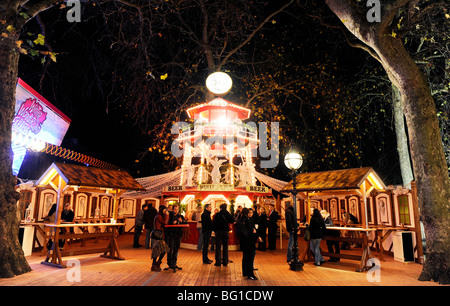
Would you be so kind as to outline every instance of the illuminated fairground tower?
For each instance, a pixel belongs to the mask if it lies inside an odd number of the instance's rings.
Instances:
[[[221,72],[212,73],[207,79],[206,83],[208,90],[216,96],[213,100],[187,109],[188,117],[193,120],[193,124],[186,124],[181,127],[175,142],[183,152],[180,180],[178,186],[168,186],[164,188],[164,195],[178,195],[181,204],[187,204],[187,209],[192,210],[200,204],[210,203],[214,209],[223,203],[239,205],[250,208],[259,196],[272,196],[270,189],[258,183],[255,174],[254,156],[259,143],[256,124],[244,123],[250,116],[250,110],[230,102],[221,97],[231,89],[232,82],[230,77],[226,74]]]

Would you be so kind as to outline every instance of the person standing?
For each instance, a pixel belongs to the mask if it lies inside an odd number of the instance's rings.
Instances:
[[[242,217],[242,205],[239,205],[237,208],[237,209],[233,216],[235,223],[237,223],[239,222],[241,217]],[[238,230],[236,234],[236,235],[239,241],[239,250],[242,251],[242,239],[240,238],[240,234]]]
[[[327,247],[329,253],[340,254],[340,250],[339,241],[327,240],[326,241]],[[330,215],[326,210],[322,210],[321,213],[322,216],[326,227],[330,227],[334,226],[334,223]],[[325,236],[334,237],[338,237],[340,236],[340,232],[341,231],[337,230],[326,229],[324,233]],[[336,262],[340,261],[340,257],[336,257],[330,256],[330,262]]]
[[[70,203],[66,203],[64,206],[64,209],[62,213],[61,214],[61,221],[69,223],[73,221],[74,217],[74,213],[72,209],[71,210],[71,205]]]
[[[56,212],[57,205],[55,202],[51,207],[47,215],[44,219],[47,222],[51,224],[54,224],[56,220],[56,216],[55,212]]]
[[[144,211],[144,220],[146,232],[145,243],[145,248],[148,249],[150,248],[150,243],[151,233],[154,227],[154,222],[157,212],[156,208],[154,208],[152,203],[148,204],[147,205],[148,209]]]
[[[240,236],[242,240],[243,253],[242,264],[242,270],[243,276],[247,276],[250,280],[258,280],[254,274],[254,263],[255,253],[256,247],[255,247],[257,240],[259,240],[253,221],[250,210],[247,208],[242,209],[242,215],[239,221],[239,228]]]
[[[153,259],[151,270],[152,271],[160,272],[161,270],[160,266],[162,262],[163,257],[170,250],[165,241],[164,236],[164,226],[168,224],[169,220],[169,213],[165,205],[160,205],[159,210],[155,218],[153,231],[151,243],[152,247],[152,261]]]
[[[289,237],[287,249],[287,259],[288,265],[293,259],[293,253],[294,237],[295,223],[296,221],[294,215],[294,211],[293,206],[290,205],[285,211],[286,227],[287,230],[289,234]]]
[[[266,251],[266,243],[267,229],[267,225],[268,221],[267,220],[267,216],[265,212],[265,208],[261,206],[258,210],[259,218],[259,222],[258,226],[257,233],[261,240],[258,244],[258,250],[261,251]]]
[[[227,210],[227,204],[220,204],[220,211],[214,216],[213,225],[213,229],[215,233],[215,240],[216,238],[215,247],[215,266],[221,266],[219,265],[227,266],[229,261],[228,258],[228,251],[229,229],[229,224],[235,223],[231,215]]]
[[[268,224],[268,247],[271,251],[276,249],[276,236],[278,227],[277,222],[279,218],[279,215],[277,211],[275,211],[273,203],[269,205]]]
[[[242,212],[242,205],[239,205],[237,208],[237,209],[234,214],[233,217],[236,223],[237,222],[238,222],[241,216]]]
[[[147,204],[143,204],[141,209],[136,216],[135,221],[135,230],[134,239],[133,248],[138,248],[143,246],[139,244],[139,240],[144,224],[144,213],[146,209],[147,211]]]
[[[208,258],[208,252],[209,244],[211,237],[213,226],[212,220],[211,217],[211,213],[212,209],[211,204],[205,204],[204,209],[204,210],[201,216],[202,230],[202,238],[203,243],[202,248],[202,255],[203,263],[206,264],[211,264],[212,262],[213,261]]]
[[[168,267],[164,270],[173,269],[173,272],[177,272],[175,271],[183,269],[179,267],[177,265],[178,252],[180,247],[182,235],[183,231],[182,228],[176,227],[172,227],[168,233],[167,241],[169,246],[170,250],[167,255],[167,261]],[[187,222],[184,217],[180,214],[179,209],[179,205],[175,204],[172,211],[169,215],[169,225],[175,225],[186,224]]]
[[[211,246],[210,251],[215,251],[215,243],[216,241],[215,236],[215,232],[216,231],[212,230],[211,237]],[[219,211],[218,207],[214,208],[214,213],[213,213],[211,218],[212,220],[212,222],[214,222],[214,218],[215,216]]]
[[[318,209],[314,209],[311,217],[309,226],[310,236],[310,248],[313,253],[315,261],[313,265],[319,266],[325,262],[320,250],[320,242],[324,236],[324,232],[326,228],[324,221]]]
[[[74,213],[71,208],[71,204],[69,203],[67,203],[64,205],[64,209],[61,214],[61,221],[67,223],[72,223],[74,218]],[[59,242],[59,246],[61,250],[64,246],[66,241],[65,239],[60,239]],[[68,229],[61,228],[61,229],[60,233],[63,234],[67,233],[67,230]],[[68,230],[71,233],[73,233],[73,227],[70,227]]]
[[[351,214],[347,212],[346,211],[346,210],[342,208],[341,210],[343,226],[352,225],[357,223],[357,219]],[[343,230],[342,233],[343,237],[355,238],[357,237],[355,232],[350,231],[346,230]],[[350,246],[348,242],[343,242],[341,246],[341,249],[348,250],[350,249]]]
[[[197,249],[198,251],[202,251],[203,243],[202,224],[201,216],[202,214],[202,210],[201,206],[198,206],[195,212],[195,213],[192,214],[192,220],[197,222],[198,240]]]

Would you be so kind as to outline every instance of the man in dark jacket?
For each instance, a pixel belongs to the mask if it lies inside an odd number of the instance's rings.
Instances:
[[[170,249],[167,255],[167,261],[168,267],[164,270],[173,269],[173,272],[177,272],[175,271],[183,269],[177,266],[178,251],[180,247],[182,235],[183,233],[183,229],[179,227],[174,227],[172,228],[168,228],[167,234],[167,243]],[[172,210],[169,214],[169,220],[168,225],[175,225],[186,224],[187,222],[184,218],[179,211],[179,205],[175,204]]]
[[[213,261],[208,258],[208,249],[211,237],[213,226],[213,225],[211,217],[211,211],[212,209],[211,204],[206,204],[204,208],[204,211],[201,216],[202,230],[203,239],[202,252],[203,263],[206,264],[211,264],[212,262]]]
[[[274,205],[270,204],[269,206],[268,223],[268,247],[271,251],[276,249],[276,236],[278,227],[277,222],[279,218],[279,216],[278,212],[274,210]]]
[[[148,249],[150,248],[150,236],[152,231],[154,227],[154,221],[157,214],[157,210],[152,206],[154,205],[150,203],[146,205],[148,206],[147,210],[144,211],[144,221],[146,232],[145,244],[145,248]]]
[[[134,239],[133,248],[138,248],[142,246],[142,245],[139,244],[139,238],[142,232],[142,231],[144,224],[144,213],[146,209],[147,211],[147,204],[143,204],[141,209],[136,216],[135,221],[135,230]]]
[[[62,222],[66,222],[68,223],[73,222],[74,217],[74,213],[71,208],[71,204],[70,203],[66,203],[64,206],[64,209],[61,214],[61,220]],[[68,232],[73,233],[73,229],[71,226],[68,230],[67,229],[60,228],[61,232],[59,233],[64,234]],[[64,247],[66,239],[60,239],[59,242],[59,247],[62,248]]]
[[[213,229],[215,233],[216,244],[215,255],[215,266],[219,266],[223,263],[223,266],[227,266],[229,261],[228,258],[228,251],[229,229],[229,224],[235,222],[231,215],[227,210],[227,204],[220,204],[220,211],[214,216],[213,225]],[[223,255],[221,258],[222,247],[223,249]]]
[[[340,254],[340,248],[339,241],[327,240],[326,241],[328,252],[331,253]],[[327,227],[333,227],[334,223],[332,219],[330,214],[325,210],[321,210],[321,214],[324,220],[326,228]],[[324,233],[325,236],[332,237],[338,237],[340,236],[340,232],[341,231],[337,230],[326,229]],[[340,261],[340,257],[331,257],[330,255],[330,262],[336,262]]]

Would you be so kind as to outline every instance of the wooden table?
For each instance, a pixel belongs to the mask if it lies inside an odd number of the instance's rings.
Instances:
[[[116,238],[118,228],[126,224],[122,223],[83,223],[73,224],[75,223],[59,224],[60,225],[46,223],[44,226],[53,230],[49,237],[53,240],[51,248],[47,252],[47,257],[41,264],[49,265],[60,268],[66,268],[66,265],[62,261],[62,256],[69,256],[94,253],[104,253],[101,257],[119,260],[125,260],[120,254],[120,252]],[[110,237],[109,245],[105,248],[86,249],[82,248],[75,250],[63,251],[59,249],[58,245],[59,239],[70,239],[79,238],[84,239],[92,237],[94,238],[103,237]],[[112,231],[103,233],[97,232],[92,233],[84,232],[80,234],[70,233],[60,233],[60,229],[66,229],[78,227],[97,227],[102,226],[110,227]]]
[[[327,230],[339,230],[352,231],[357,232],[362,234],[360,238],[342,237],[336,237],[326,236],[322,239],[324,240],[353,243],[360,243],[362,246],[361,255],[343,254],[338,254],[326,252],[321,251],[321,254],[325,256],[342,258],[360,261],[360,264],[356,271],[357,272],[361,272],[370,269],[367,266],[367,262],[369,258],[373,258],[368,241],[368,234],[372,231],[376,231],[376,228],[367,228],[369,229],[354,227],[342,227],[334,226],[332,227],[326,227]],[[302,253],[301,260],[304,261],[309,261],[312,257],[310,254],[310,247],[308,242],[306,252]],[[306,229],[306,226],[300,226],[300,228]]]

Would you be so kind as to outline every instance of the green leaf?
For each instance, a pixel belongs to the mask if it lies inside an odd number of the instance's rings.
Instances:
[[[11,25],[8,25],[6,29],[8,32],[13,33],[17,30]]]
[[[50,57],[53,62],[56,62],[56,53],[52,52],[49,52]]]
[[[30,17],[27,13],[23,12],[20,12],[19,15],[25,19],[29,19]]]
[[[34,43],[37,45],[44,45],[45,41],[45,37],[42,34],[38,34],[38,38],[34,40]]]

